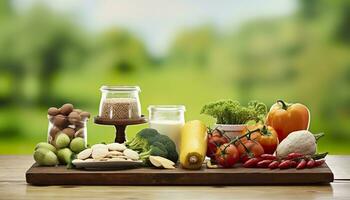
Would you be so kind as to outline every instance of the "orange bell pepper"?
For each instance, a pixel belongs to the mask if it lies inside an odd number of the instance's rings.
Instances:
[[[292,104],[288,104],[281,100],[278,100],[271,108],[267,116],[266,124],[273,127],[276,131],[280,142],[290,134],[291,132],[299,130],[308,130],[309,126],[310,118],[310,112],[306,106],[299,103]]]

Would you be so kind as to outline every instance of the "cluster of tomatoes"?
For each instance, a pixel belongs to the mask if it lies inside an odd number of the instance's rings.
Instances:
[[[250,130],[244,130],[240,136],[231,140],[217,128],[209,132],[208,139],[207,156],[211,158],[211,160],[225,168],[233,167],[233,165],[240,161],[243,163],[252,158],[257,158],[264,154],[273,154],[277,147],[278,143],[278,136],[276,132],[272,127],[263,125],[259,125]]]
[[[213,162],[225,168],[233,167],[238,162],[242,162],[243,167],[250,168],[254,167],[276,169],[276,168],[283,169],[294,168],[298,169],[311,168],[319,166],[325,162],[323,158],[324,158],[326,154],[313,157],[304,155],[299,153],[291,153],[285,158],[281,159],[277,159],[275,155],[273,155],[279,143],[277,132],[272,127],[264,125],[259,125],[257,126],[253,126],[244,130],[241,135],[230,140],[223,132],[217,129],[208,132],[208,137],[207,156],[210,157]]]
[[[267,168],[274,169],[278,168],[280,169],[297,168],[295,169],[313,168],[321,165],[326,161],[323,159],[315,160],[314,158],[298,153],[290,153],[286,158],[282,160],[278,160],[275,155],[269,154],[262,154],[260,157],[256,158],[251,158],[245,162],[244,161],[243,167],[250,168],[256,167],[263,168]]]

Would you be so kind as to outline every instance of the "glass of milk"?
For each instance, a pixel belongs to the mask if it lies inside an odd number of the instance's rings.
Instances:
[[[181,105],[151,105],[148,107],[149,113],[149,124],[150,128],[156,129],[159,133],[166,135],[171,139],[173,140],[176,145],[178,151],[179,151],[180,133],[183,126],[185,122],[184,114],[185,110],[185,106]]]

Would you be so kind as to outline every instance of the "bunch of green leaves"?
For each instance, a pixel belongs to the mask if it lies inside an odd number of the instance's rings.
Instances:
[[[250,101],[246,107],[241,105],[238,101],[228,100],[222,100],[215,102],[204,105],[201,111],[201,114],[206,114],[216,118],[218,124],[244,124],[252,120],[256,122],[263,121],[265,117],[267,112],[267,108],[265,104],[257,101]]]

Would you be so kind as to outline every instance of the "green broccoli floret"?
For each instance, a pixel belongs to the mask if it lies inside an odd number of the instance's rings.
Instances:
[[[172,160],[173,162],[177,162],[178,158],[178,154],[176,150],[176,146],[174,142],[167,136],[165,135],[161,135],[157,130],[149,128],[146,128],[137,133],[135,137],[131,140],[127,142],[126,143],[127,147],[131,149],[136,151],[140,153],[140,156],[146,165],[149,163],[149,156],[151,155],[155,156],[159,156]]]
[[[149,150],[145,152],[142,152],[140,155],[141,160],[144,160],[142,161],[147,162],[149,160],[149,156],[160,156],[166,158],[167,158],[168,154],[166,147],[161,143],[160,142],[156,142],[151,145]]]
[[[149,150],[151,144],[155,142],[160,134],[154,129],[148,128],[146,128],[137,133],[133,139],[129,141],[126,142],[126,145],[131,149],[136,150],[134,151],[144,152]]]
[[[164,145],[166,147],[168,154],[166,158],[167,158],[176,163],[178,160],[178,152],[177,152],[175,143],[167,136],[166,135],[162,135],[160,134],[159,138],[158,136],[158,141]]]
[[[138,133],[139,137],[147,139],[150,144],[153,144],[156,140],[157,142],[157,136],[158,138],[160,134],[159,133],[157,130],[151,128],[147,128],[142,130]]]

